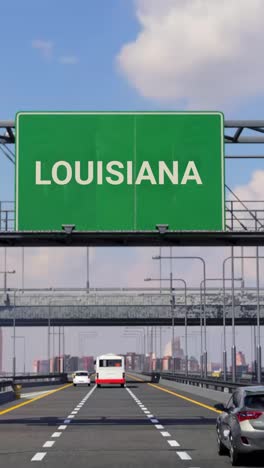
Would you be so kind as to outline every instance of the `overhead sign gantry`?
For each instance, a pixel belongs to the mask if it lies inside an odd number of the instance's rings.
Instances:
[[[187,220],[182,216],[173,216],[172,222],[162,224],[165,218],[156,219],[156,213],[161,212],[162,216],[169,213],[169,204],[164,204],[164,210],[160,210],[159,197],[153,195],[152,206],[157,208],[154,221],[151,209],[149,215],[145,208],[149,202],[146,198],[146,194],[141,190],[148,184],[154,191],[170,187],[176,189],[171,191],[174,195],[193,186],[197,189],[196,194],[203,188],[199,182],[205,180],[203,176],[203,169],[199,162],[195,160],[193,156],[187,159],[187,164],[179,165],[180,160],[178,156],[170,160],[161,159],[166,165],[152,164],[143,166],[143,170],[136,165],[136,171],[128,162],[133,163],[133,158],[127,160],[126,167],[123,160],[116,157],[110,161],[117,161],[125,167],[110,167],[110,171],[104,172],[105,176],[122,182],[116,185],[108,184],[111,189],[124,189],[123,179],[130,182],[132,173],[132,183],[126,185],[129,190],[136,184],[136,193],[140,193],[140,209],[145,210],[147,216],[145,221],[149,225],[141,226],[141,218],[137,216],[131,229],[115,229],[114,224],[108,231],[108,226],[104,225],[101,229],[97,227],[82,230],[81,226],[77,217],[67,225],[61,226],[61,218],[55,215],[60,214],[60,208],[55,211],[52,203],[47,206],[45,202],[35,207],[39,213],[39,218],[50,209],[53,213],[58,227],[54,229],[49,225],[47,230],[34,229],[30,224],[30,204],[26,206],[27,212],[24,226],[26,230],[14,229],[14,208],[9,205],[0,204],[0,246],[147,246],[151,245],[164,246],[226,246],[235,245],[249,246],[264,245],[264,223],[258,208],[253,210],[246,204],[236,200],[237,210],[233,202],[227,201],[225,209],[225,220],[226,230],[223,230],[223,224],[219,214],[221,206],[216,217],[220,227],[210,230],[210,226],[196,230],[194,226],[189,229],[187,224],[193,222],[196,215],[196,209],[186,210],[188,203],[181,203],[181,214],[187,214],[192,220]],[[223,143],[233,145],[250,144],[249,150],[241,155],[225,153],[225,159],[242,159],[263,158],[263,155],[252,152],[251,144],[264,144],[264,121],[256,120],[235,120],[224,122],[224,134]],[[77,153],[74,146],[87,139],[84,126],[74,127],[68,127],[68,133],[62,137],[55,121],[50,127],[49,133],[42,136],[47,148],[52,149],[49,142],[55,140],[55,147],[68,150],[64,142],[69,143],[73,153]],[[16,156],[13,150],[13,145],[17,140],[19,132],[14,122],[8,121],[0,121],[0,150],[14,165],[16,161]],[[196,144],[201,136],[208,141],[211,139],[210,126],[204,127],[198,132],[191,125],[184,128],[182,135],[187,143],[192,143],[195,155]],[[81,159],[74,158],[74,167],[65,165],[57,166],[53,169],[53,176],[57,177],[57,182],[66,177],[75,180],[75,161],[81,161]],[[47,176],[44,171],[45,160],[42,165],[38,165],[39,181],[45,180],[52,183],[38,185],[40,189],[48,189],[54,181],[52,177],[52,166]],[[98,213],[93,203],[94,216],[90,216],[89,212],[85,212],[85,216],[89,223],[94,222],[99,223]],[[109,212],[104,220],[112,213],[112,224],[119,215],[113,204],[109,204]],[[28,136],[31,147],[35,146],[35,134],[33,130]],[[80,206],[75,206],[76,213],[83,205],[84,199],[80,198]],[[33,176],[36,181],[36,161],[42,160],[35,158],[35,166]],[[65,158],[65,151],[59,160],[68,162]],[[80,177],[85,180],[85,175],[81,170],[80,163]],[[53,188],[60,189],[64,187],[55,183]],[[130,209],[125,215],[127,220],[131,216]],[[97,170],[100,159],[93,162]],[[162,188],[160,182],[163,177],[166,183]],[[210,177],[214,177],[211,159],[211,168]],[[188,161],[194,161],[196,166],[188,165]],[[117,170],[117,174],[111,174],[112,169]],[[252,221],[245,224],[244,218]],[[179,143],[184,147],[184,139]],[[82,186],[84,194],[87,186]],[[73,202],[69,198],[68,207]],[[135,113],[126,113],[131,116]],[[101,200],[95,197],[96,202]],[[79,169],[77,163],[77,176]],[[88,166],[86,176],[88,179]],[[156,132],[152,135],[155,139]],[[22,219],[18,219],[18,225]],[[177,197],[178,201],[183,198]],[[188,178],[194,176],[193,180]],[[145,161],[150,162],[146,157]],[[117,202],[121,201],[116,197]],[[234,194],[227,188],[230,193]]]
[[[224,197],[224,129],[223,114],[216,112],[201,113],[149,112],[52,112],[22,112],[17,115],[16,124],[16,229],[24,231],[49,231],[60,230],[63,225],[74,225],[77,231],[152,231],[159,225],[166,225],[173,231],[202,231],[223,230],[225,226]]]

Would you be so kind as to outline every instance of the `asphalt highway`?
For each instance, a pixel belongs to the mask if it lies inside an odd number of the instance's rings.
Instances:
[[[74,387],[70,384],[56,388],[35,389],[26,397],[0,407],[0,467],[21,468],[37,465],[53,468],[84,467],[90,466],[94,468],[109,467],[144,467],[148,465],[152,468],[160,467],[219,468],[231,466],[228,456],[218,457],[215,433],[215,422],[217,415],[210,400],[183,392],[179,393],[162,385],[149,384],[138,381],[130,381],[125,389],[117,387]],[[247,457],[243,466],[257,467],[264,466],[263,458]]]

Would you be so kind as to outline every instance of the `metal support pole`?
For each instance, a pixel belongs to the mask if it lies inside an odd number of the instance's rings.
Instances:
[[[225,262],[223,262],[223,375],[225,382],[227,379],[227,357],[226,338],[226,321],[225,302]]]
[[[185,313],[185,371],[186,377],[188,374],[188,345],[187,328],[188,325],[187,320],[187,287],[185,282],[184,295]]]
[[[58,336],[58,347],[59,361],[58,372],[61,372],[61,360],[60,362],[61,356],[61,328],[59,325]]]
[[[62,371],[64,374],[65,370],[65,328],[63,325],[62,330],[63,334],[62,335],[62,347],[63,351],[62,356]]]
[[[49,302],[48,311],[48,358],[49,374],[50,372],[50,357],[51,359],[50,352],[50,304]]]
[[[162,292],[162,247],[160,247],[159,252],[160,261],[159,266],[159,270],[160,286],[160,295]]]
[[[52,339],[53,343],[53,367],[52,372],[55,372],[55,356],[56,352],[55,347],[55,328],[53,324],[53,341]]]
[[[204,283],[204,293],[203,308],[204,328],[204,363],[203,361],[204,369],[204,377],[207,378],[207,329],[206,310],[206,271],[205,262],[202,258],[203,269]]]
[[[175,298],[173,292],[173,283],[172,272],[170,272],[170,286],[171,304],[172,322],[172,341],[171,345],[172,353],[172,367],[173,375],[175,372],[174,351],[174,344],[175,338],[174,334],[175,318],[174,314],[175,310]]]
[[[6,295],[7,285],[7,249],[5,246],[4,251],[4,292]]]
[[[256,327],[257,326],[253,325],[253,338],[254,354],[254,370],[255,378],[257,378],[257,352],[256,335]]]
[[[232,245],[231,250],[231,274],[232,294],[232,348],[231,352],[232,360],[232,381],[236,383],[236,347],[235,326],[235,308],[234,287],[234,248]]]
[[[24,285],[25,269],[25,262],[24,247],[22,247],[22,290],[24,293]]]
[[[25,376],[26,370],[26,348],[25,337],[23,337],[24,339],[24,366],[23,371]]]
[[[200,375],[202,379],[204,374],[203,369],[203,331],[203,327],[202,308],[202,293],[200,288]]]
[[[160,335],[160,341],[159,345],[160,349],[159,356],[160,354],[160,373],[162,370],[162,328],[161,325],[159,329]]]
[[[242,277],[241,284],[241,291],[243,295],[244,292],[245,283],[244,278],[244,248],[242,245],[241,250],[241,279]]]
[[[13,315],[13,377],[15,377],[16,373],[16,317],[15,304],[15,300],[16,290],[14,293],[14,298]]]
[[[86,286],[87,292],[89,292],[90,284],[90,277],[89,279],[90,271],[90,264],[89,247],[87,247],[86,250]]]
[[[262,374],[261,353],[260,329],[260,308],[259,287],[259,249],[257,245],[256,250],[256,271],[257,301],[257,357],[257,383],[261,383]]]

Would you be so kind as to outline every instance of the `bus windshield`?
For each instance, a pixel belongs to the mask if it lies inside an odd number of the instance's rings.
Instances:
[[[120,359],[103,359],[99,360],[99,367],[122,367],[122,360]]]

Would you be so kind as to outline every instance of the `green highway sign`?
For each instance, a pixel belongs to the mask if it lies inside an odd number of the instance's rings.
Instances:
[[[216,112],[201,113],[153,112],[19,112],[16,118],[16,230],[41,231],[61,230],[63,224],[75,225],[75,229],[81,231],[146,231],[155,230],[157,224],[167,224],[170,230],[223,230],[225,225],[224,214],[224,157],[223,114]]]

